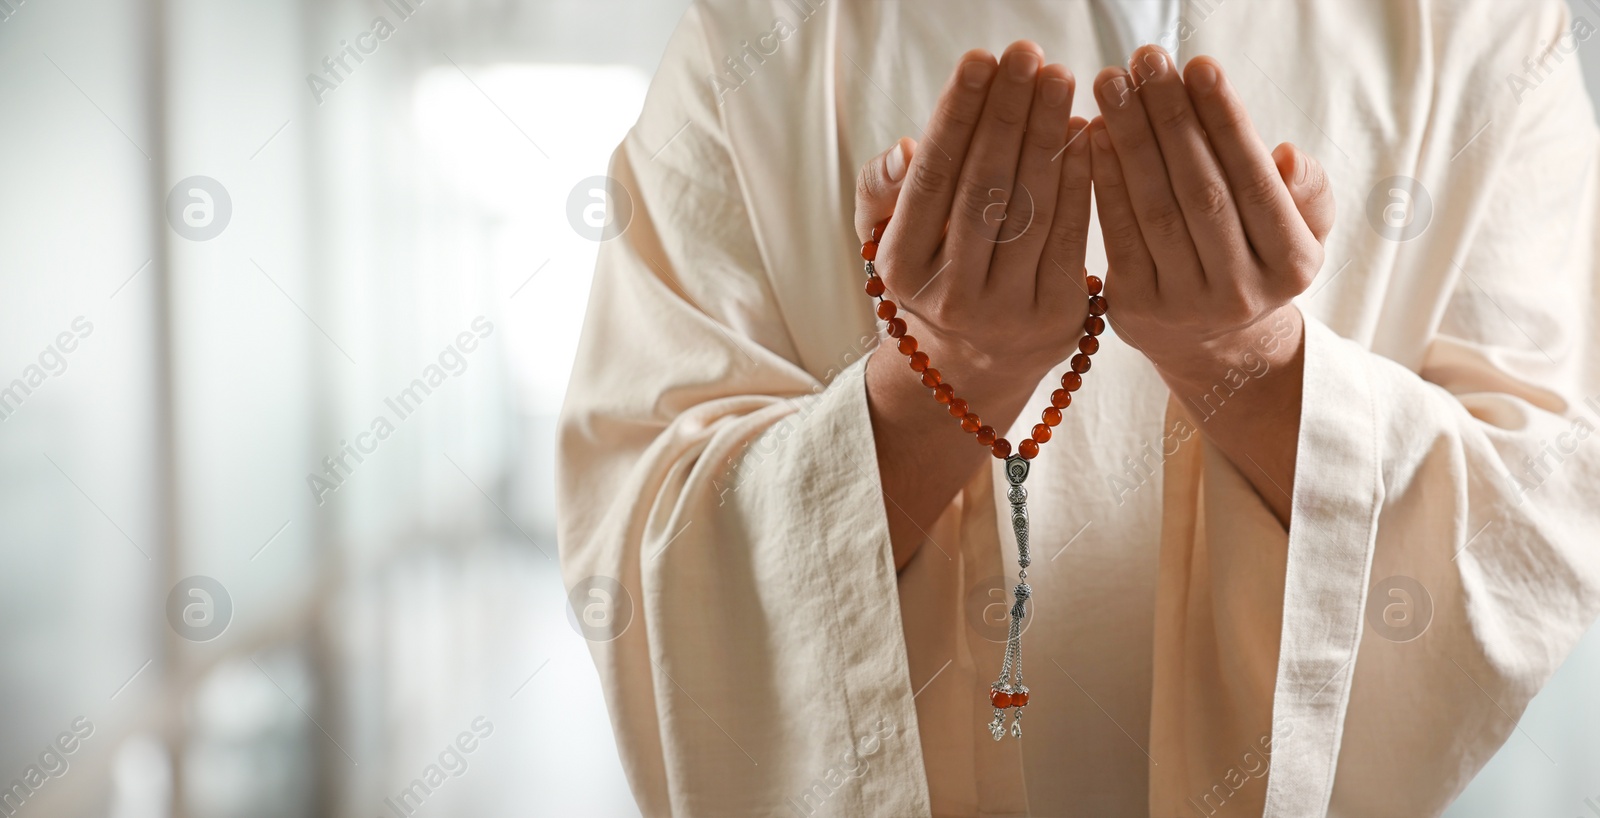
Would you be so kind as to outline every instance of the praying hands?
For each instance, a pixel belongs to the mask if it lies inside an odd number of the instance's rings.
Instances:
[[[1107,67],[1095,81],[1096,98],[1103,113],[1090,127],[1096,200],[1110,268],[1107,285],[1117,335],[1149,357],[1170,389],[1285,525],[1289,522],[1300,409],[1302,317],[1290,301],[1308,287],[1324,263],[1323,244],[1334,223],[1334,201],[1323,170],[1316,160],[1286,142],[1269,154],[1219,63],[1207,56],[1191,60],[1182,77],[1164,49],[1149,45],[1134,53],[1131,72]],[[1217,399],[1243,385],[1238,373],[1266,367],[1264,375],[1224,411]]]
[[[864,241],[875,224],[896,212],[876,256],[890,297],[908,317],[920,351],[942,366],[983,424],[1005,433],[1040,380],[1078,339],[1088,314],[1084,262],[1090,214],[1090,155],[1083,135],[1088,123],[1070,115],[1075,83],[1065,66],[1045,65],[1038,45],[1019,41],[998,60],[981,49],[964,54],[934,110],[922,147],[904,140],[865,167],[858,184],[856,225]],[[959,427],[892,350],[880,348],[869,361],[865,381],[885,497],[886,506],[896,567],[904,567],[925,537],[925,530],[990,452]]]
[[[1322,167],[1288,143],[1268,153],[1220,65],[1204,56],[1191,62],[1182,77],[1166,51],[1150,45],[1134,53],[1132,72],[1108,67],[1093,85],[1102,116],[1089,123],[1070,115],[1075,79],[1062,65],[1045,65],[1039,47],[1024,40],[1009,47],[998,61],[982,50],[964,55],[937,105],[922,146],[907,138],[865,166],[859,178],[855,224],[863,241],[881,220],[898,213],[882,239],[878,265],[894,299],[911,320],[918,342],[1002,434],[1040,379],[1073,352],[1086,315],[1085,257],[1091,177],[1109,264],[1106,289],[1116,334],[1149,358],[1180,402],[1286,526],[1289,520],[1300,409],[1302,318],[1291,302],[1319,272],[1335,206]],[[906,564],[925,530],[986,453],[962,435],[889,349],[868,363],[868,395],[885,495],[908,500],[887,508],[897,567]],[[1257,380],[1235,396],[1242,370]],[[1225,411],[1213,397],[1225,389],[1231,401]]]

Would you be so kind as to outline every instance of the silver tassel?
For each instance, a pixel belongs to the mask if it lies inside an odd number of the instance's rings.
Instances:
[[[1028,535],[1027,491],[1022,484],[1029,473],[1029,462],[1018,454],[1006,459],[1006,474],[1011,486],[1007,495],[1012,508],[1011,521],[1018,548],[1019,582],[1014,588],[1015,601],[1010,611],[1010,623],[1006,650],[1000,676],[994,687],[1008,696],[1018,692],[1027,692],[1022,682],[1020,637],[1028,600],[1031,596],[1031,587],[1026,583],[1027,569],[1031,563]],[[998,742],[1005,734],[1005,709],[996,707],[994,719],[989,726],[992,737]],[[1020,739],[1022,706],[1015,706],[1010,731],[1012,736]]]

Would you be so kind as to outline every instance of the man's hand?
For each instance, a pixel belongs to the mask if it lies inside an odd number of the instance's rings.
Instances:
[[[918,346],[986,424],[1005,433],[1042,377],[1071,353],[1087,314],[1084,261],[1090,210],[1090,161],[1086,138],[1075,139],[1088,124],[1070,116],[1075,80],[1063,65],[1045,65],[1038,45],[1023,41],[1010,46],[999,61],[983,50],[965,54],[940,98],[920,146],[905,139],[863,168],[858,187],[856,226],[863,241],[876,221],[897,213],[880,244],[876,266]],[[867,394],[897,567],[904,565],[926,537],[925,530],[990,454],[928,393],[892,342],[875,350],[867,366]]]
[[[1044,65],[1038,46],[1024,40],[1007,48],[996,71],[993,57],[979,50],[966,55],[939,103],[895,200],[877,194],[893,171],[894,150],[864,168],[858,187],[856,226],[864,241],[873,224],[899,209],[880,245],[876,267],[920,344],[975,406],[999,408],[1018,396],[1025,398],[1049,370],[1070,355],[1088,312],[1083,267],[1089,217],[1090,167],[1086,139],[1068,144],[1088,123],[1070,116],[1076,82],[1064,65]],[[898,148],[916,147],[908,139]]]
[[[1133,73],[1108,67],[1096,80],[1095,93],[1103,115],[1090,125],[1095,191],[1110,268],[1106,284],[1112,322],[1119,337],[1144,352],[1210,437],[1254,484],[1282,522],[1288,524],[1299,419],[1303,321],[1290,300],[1305,290],[1323,266],[1323,244],[1334,222],[1334,202],[1324,171],[1314,159],[1286,142],[1270,154],[1217,61],[1202,56],[1190,62],[1182,79],[1166,51],[1148,45],[1133,55]],[[1250,356],[1262,357],[1271,374],[1241,384],[1237,372],[1261,368]]]

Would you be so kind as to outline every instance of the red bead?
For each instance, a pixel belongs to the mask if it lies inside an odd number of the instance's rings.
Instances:
[[[1053,427],[1060,424],[1063,416],[1059,408],[1052,406],[1044,409],[1042,413],[1042,420],[1048,426]],[[1064,390],[1060,390],[1065,394]],[[1068,396],[1070,401],[1070,394]]]
[[[1081,388],[1082,382],[1082,378],[1080,374],[1075,371],[1068,371],[1063,374],[1061,381],[1063,388],[1069,392],[1074,392]]]
[[[1086,281],[1088,291],[1091,296],[1100,294],[1103,289],[1103,282],[1098,276],[1090,275]]]
[[[897,313],[897,306],[893,301],[887,300],[883,300],[878,303],[876,313],[879,318],[884,320],[888,320],[894,317]]]
[[[942,380],[941,376],[937,369],[929,367],[923,371],[921,381],[925,387],[932,389],[941,384]]]
[[[868,278],[865,285],[865,290],[868,295],[875,298],[883,295],[886,288],[881,278],[875,275]]]
[[[1041,444],[1049,441],[1052,435],[1050,427],[1043,423],[1035,425],[1032,430],[1032,437],[1036,442]]]
[[[917,351],[912,353],[909,357],[910,366],[914,371],[921,372],[927,368],[929,364],[929,359],[925,352]]]
[[[1013,691],[1011,695],[1011,705],[1017,707],[1023,707],[1028,703],[1029,697],[1029,691],[1025,686]]]
[[[877,241],[883,237],[890,220],[891,219],[885,218],[873,227],[871,237],[873,241]]]
[[[1052,408],[1060,409],[1069,407],[1071,403],[1071,393],[1063,388],[1054,391],[1051,396]]]
[[[1095,355],[1099,350],[1099,343],[1097,337],[1090,335],[1084,335],[1079,342],[1079,348],[1082,353],[1088,355]]]
[[[905,335],[899,338],[898,349],[901,354],[909,356],[917,351],[917,341],[913,336]]]
[[[978,443],[986,447],[992,446],[997,439],[996,431],[991,427],[986,425],[980,427],[976,433],[976,438]]]
[[[875,260],[878,247],[878,242],[869,240],[862,245],[861,251],[861,255],[864,260],[872,261]]]
[[[961,426],[963,430],[969,433],[976,433],[982,426],[981,418],[976,413],[969,413],[961,420]]]
[[[947,383],[942,383],[934,388],[934,397],[937,402],[941,404],[949,404],[954,398],[954,387]]]
[[[963,418],[967,415],[969,407],[968,402],[963,399],[957,398],[950,402],[948,410],[952,417],[959,419]]]
[[[899,338],[904,336],[907,331],[907,324],[903,319],[896,317],[888,319],[888,325],[887,332],[892,337]]]
[[[1086,319],[1084,326],[1084,331],[1090,335],[1097,336],[1103,333],[1105,328],[1105,320],[1096,316],[1091,316]]]
[[[991,687],[990,696],[992,706],[999,709],[1003,709],[1012,706],[1012,694],[1009,692],[998,687]]]
[[[1071,361],[1072,370],[1076,373],[1085,373],[1091,369],[1091,358],[1081,353],[1074,355]]]
[[[1039,451],[1038,443],[1031,439],[1025,439],[1018,445],[1018,452],[1023,459],[1028,460],[1034,459],[1038,455]]]
[[[1107,310],[1107,303],[1104,297],[1096,295],[1089,298],[1089,313],[1093,316],[1100,316],[1105,314]]]
[[[1011,444],[1005,438],[998,438],[995,442],[991,449],[992,454],[998,459],[1004,460],[1010,456],[1011,452]]]

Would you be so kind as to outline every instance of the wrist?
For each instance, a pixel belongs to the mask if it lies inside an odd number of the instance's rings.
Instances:
[[[1025,360],[1018,356],[997,356],[977,348],[959,336],[946,337],[926,331],[919,339],[920,348],[928,354],[932,367],[939,369],[941,380],[954,386],[958,394],[969,402],[972,411],[981,413],[987,423],[1004,435],[1004,431],[1022,410],[1038,384],[1048,371],[1051,364]]]
[[[1290,303],[1270,312],[1254,323],[1220,336],[1177,345],[1170,351],[1147,350],[1146,352],[1171,390],[1181,398],[1212,393],[1221,388],[1230,391],[1239,389],[1244,383],[1260,380],[1278,381],[1285,375],[1299,376],[1303,344],[1304,320],[1297,307]]]
[[[1042,375],[979,353],[963,342],[939,343],[930,338],[926,343],[919,336],[917,351],[928,356],[930,368],[938,371],[940,382],[951,386],[966,405],[966,411],[979,415],[982,425],[991,426],[1001,437],[1021,413]],[[882,421],[922,426],[932,418],[934,434],[954,441],[970,437],[944,404],[934,401],[921,373],[912,369],[893,338],[886,338],[874,351],[868,362],[869,397]]]

